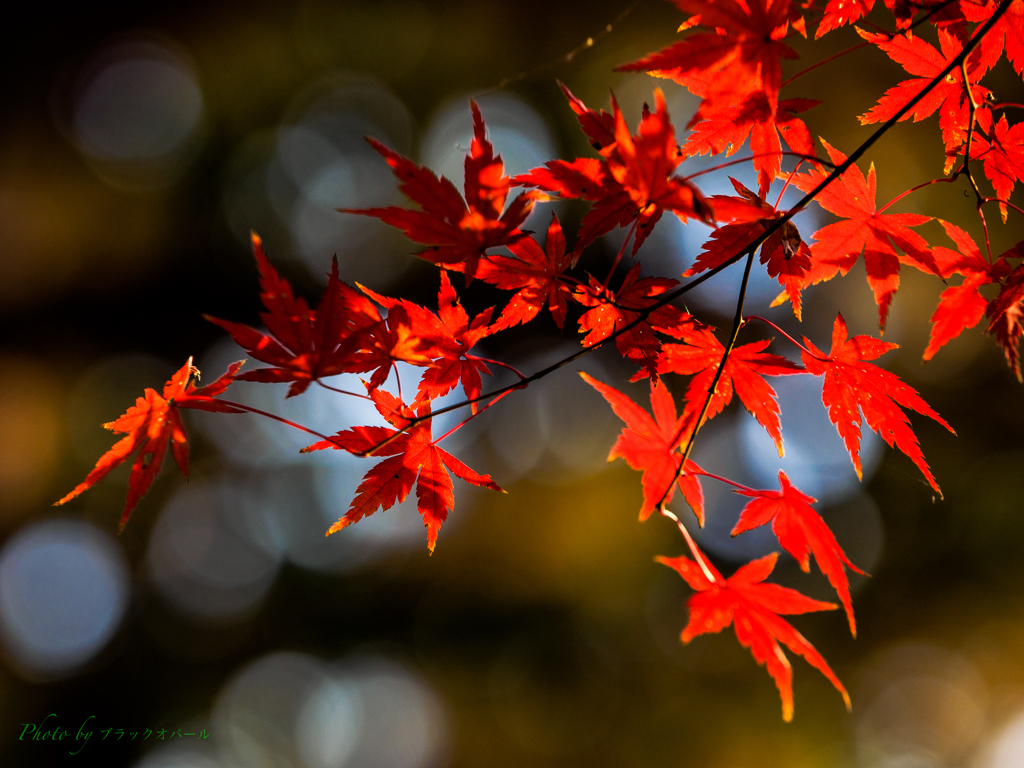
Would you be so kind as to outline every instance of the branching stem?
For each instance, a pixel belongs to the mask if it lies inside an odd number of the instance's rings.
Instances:
[[[1008,201],[1002,200],[1000,198],[992,197],[985,197],[982,202],[984,204],[995,202],[1011,208],[1021,214],[1024,214],[1024,209]]]
[[[740,330],[744,324],[743,313],[743,307],[755,250],[750,249],[747,255],[747,259],[737,301],[736,313],[734,317],[733,326],[729,341],[723,352],[722,358],[716,370],[697,418],[694,423],[685,447],[682,453],[682,460],[679,465],[672,480],[656,506],[662,509],[669,492],[683,471],[692,450],[696,436],[702,426],[711,402],[716,393],[717,386],[723,374],[730,355],[735,345]],[[681,439],[689,424],[685,423],[673,440],[672,444]]]
[[[646,308],[638,312],[637,318],[617,329],[607,337],[591,346],[585,347],[515,383],[445,407],[434,412],[434,416],[485,400],[489,400],[511,390],[523,388],[583,356],[634,328],[658,309],[670,303],[732,265],[745,255],[751,260],[756,249],[852,166],[886,133],[894,126],[966,59],[977,44],[995,25],[1015,0],[1002,0],[990,17],[967,42],[961,52],[956,56],[920,91],[848,156],[846,160],[837,166],[813,189],[768,227],[744,249],[728,260],[675,290],[666,293]],[[428,417],[417,417],[391,437],[359,455],[370,456],[388,444],[400,434]],[[685,465],[685,461],[680,464],[680,470]]]

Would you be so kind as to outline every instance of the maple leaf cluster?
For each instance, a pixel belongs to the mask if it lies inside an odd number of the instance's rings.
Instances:
[[[495,403],[582,354],[609,344],[635,369],[632,381],[649,380],[650,412],[617,388],[583,374],[625,424],[608,456],[641,472],[641,522],[657,513],[678,523],[694,557],[657,558],[677,571],[695,591],[682,641],[729,627],[776,681],[786,721],[793,715],[792,670],[780,643],[821,671],[850,705],[847,691],[814,647],[781,616],[837,608],[768,582],[777,553],[744,565],[724,579],[668,507],[678,489],[701,527],[707,515],[701,477],[723,482],[751,500],[740,513],[732,535],[770,524],[780,546],[807,572],[813,560],[834,589],[853,635],[857,631],[847,571],[859,572],[807,496],[780,470],[778,490],[749,488],[698,466],[689,456],[700,429],[737,399],[784,452],[780,407],[769,377],[798,375],[822,377],[822,402],[859,478],[862,423],[908,457],[937,495],[942,495],[908,419],[910,410],[953,430],[908,384],[872,362],[897,346],[865,334],[851,336],[841,313],[834,320],[830,351],[785,335],[799,351],[799,361],[768,350],[773,338],[738,343],[738,334],[756,317],[744,315],[744,288],[739,293],[734,326],[727,338],[674,302],[693,286],[746,257],[745,287],[755,257],[782,289],[772,306],[788,301],[799,321],[804,290],[849,272],[862,256],[883,334],[904,265],[944,281],[924,359],[983,318],[1019,379],[1024,313],[1024,242],[991,259],[962,228],[939,220],[956,249],[930,245],[919,229],[934,218],[877,206],[875,166],[865,175],[851,158],[822,139],[823,158],[800,115],[819,103],[799,96],[783,98],[782,63],[799,55],[784,41],[793,33],[805,36],[810,5],[784,0],[674,0],[687,17],[681,41],[621,68],[675,81],[701,100],[681,145],[660,88],[632,131],[613,94],[609,111],[591,108],[561,86],[596,156],[553,160],[511,179],[490,141],[480,108],[471,100],[472,140],[465,161],[463,194],[449,180],[369,138],[395,175],[399,189],[416,207],[342,208],[342,213],[374,217],[426,247],[415,255],[440,268],[436,309],[341,281],[336,259],[315,309],[276,272],[255,233],[252,240],[262,299],[261,327],[209,317],[262,366],[242,373],[238,362],[213,384],[197,389],[190,360],[159,393],[151,389],[107,429],[126,434],[60,504],[64,504],[135,454],[121,526],[153,483],[168,449],[187,475],[187,440],[179,409],[266,414],[220,397],[232,382],[287,383],[290,398],[343,373],[363,375],[366,395],[387,425],[347,425],[329,435],[292,424],[320,438],[303,451],[342,450],[373,462],[331,534],[405,500],[414,488],[431,553],[454,503],[453,474],[470,484],[501,492],[499,485],[438,446],[443,439]],[[971,163],[979,161],[996,194],[977,203],[996,203],[1006,219],[1015,182],[1024,181],[1024,123],[1011,124],[979,81],[1005,53],[1018,74],[1024,74],[1023,0],[961,0],[930,7],[884,0],[895,19],[893,32],[856,31],[914,76],[887,91],[860,120],[889,127],[902,119],[923,120],[938,112],[947,174],[966,175],[977,190]],[[581,349],[569,359],[529,376],[480,353],[481,342],[542,317],[545,308],[560,332],[577,326]],[[633,259],[666,213],[711,234],[683,278],[645,275],[639,259],[618,278],[621,259]],[[748,142],[757,190],[731,180],[736,194],[707,196],[681,170],[686,159],[701,154],[732,156]],[[784,179],[837,219],[805,239],[786,211],[766,199],[775,180]],[[554,214],[543,239],[524,227],[536,207],[554,199],[578,199],[587,205],[572,245]],[[814,38],[863,20],[874,0],[828,0]],[[461,386],[465,406],[468,418],[443,436],[432,434],[435,402]],[[459,294],[479,280],[506,294],[504,302],[470,317]],[[621,228],[627,230],[620,251],[603,277],[591,243]],[[422,369],[412,400],[387,388],[399,361]],[[518,382],[488,389],[496,365],[515,372]],[[914,31],[924,21],[935,27],[939,50]],[[796,156],[795,170],[782,172],[785,156]]]

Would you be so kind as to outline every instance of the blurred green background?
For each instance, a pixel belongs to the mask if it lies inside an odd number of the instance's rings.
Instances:
[[[0,676],[0,764],[37,767],[90,761],[147,768],[445,766],[1024,766],[1024,516],[1024,414],[1020,389],[992,341],[975,328],[920,365],[941,283],[906,270],[885,337],[903,346],[883,359],[957,429],[957,437],[916,415],[912,423],[946,497],[938,501],[906,457],[865,436],[865,483],[859,484],[809,376],[777,380],[788,454],[780,463],[766,435],[736,403],[703,432],[694,457],[708,470],[768,488],[780,467],[813,496],[848,554],[873,577],[853,579],[859,637],[852,641],[840,613],[799,616],[793,622],[825,656],[854,697],[852,715],[819,673],[794,658],[795,720],[782,723],[776,687],[728,631],[679,646],[689,589],[652,556],[681,554],[684,542],[664,519],[638,524],[639,474],[604,459],[621,423],[575,372],[581,369],[648,402],[615,352],[603,350],[508,398],[445,447],[510,491],[503,497],[456,484],[456,507],[429,558],[422,526],[409,502],[324,540],[323,531],[344,512],[368,463],[342,456],[298,456],[304,439],[246,416],[189,419],[192,483],[168,466],[121,536],[114,536],[126,489],[127,466],[63,509],[49,506],[82,479],[113,439],[101,427],[194,355],[207,381],[243,355],[201,313],[257,324],[259,306],[247,232],[260,231],[271,259],[306,297],[317,300],[333,253],[346,280],[433,305],[438,273],[409,255],[417,248],[375,220],[343,216],[333,208],[403,203],[386,166],[361,138],[367,133],[458,181],[469,136],[468,97],[477,93],[492,139],[512,172],[589,152],[555,78],[593,106],[606,106],[613,87],[631,126],[661,84],[681,136],[697,102],[676,85],[611,69],[670,43],[681,17],[668,2],[594,2],[275,2],[140,4],[131,9],[24,7],[25,21],[5,26],[0,158]],[[876,50],[863,50],[798,80],[785,94],[829,100],[805,116],[812,132],[849,153],[870,133],[855,120],[904,73]],[[808,291],[802,326],[785,308],[767,309],[778,289],[756,270],[747,307],[826,347],[837,308],[855,332],[877,335],[876,311],[860,265],[850,276]],[[893,129],[867,156],[879,168],[879,205],[912,185],[942,174],[942,144],[934,119]],[[317,389],[284,404],[282,389],[241,383],[229,395],[327,431],[379,422],[372,410]],[[742,501],[708,481],[709,523],[698,539],[724,571],[778,547],[768,530],[728,538]],[[574,348],[573,319],[563,334],[546,318],[485,341],[484,353],[532,370]],[[677,275],[691,263],[708,229],[665,218],[639,255],[646,274]],[[981,236],[964,183],[930,186],[896,208],[945,217]],[[735,267],[686,300],[701,319],[726,326],[738,277]],[[804,58],[784,63],[788,75],[859,40],[848,28],[817,44],[794,41]],[[821,599],[832,599],[824,578],[783,557],[777,579]],[[1022,84],[1003,61],[986,82],[1002,101],[1021,101]],[[57,744],[18,738],[48,714],[71,735]],[[580,266],[603,276],[622,238],[590,248]],[[1004,225],[989,215],[995,254],[1021,239],[1019,219]],[[463,299],[476,312],[502,297],[479,283]],[[829,219],[813,211],[796,220],[806,238]],[[583,209],[557,203],[571,240]],[[729,191],[725,172],[699,180],[707,194]],[[932,244],[950,245],[934,222],[921,229]],[[542,206],[529,227],[543,232],[552,206]],[[211,734],[159,740],[158,729]],[[83,721],[93,738],[73,743]],[[595,45],[565,60],[589,36]],[[729,171],[754,186],[747,169]],[[698,157],[683,172],[711,165]]]

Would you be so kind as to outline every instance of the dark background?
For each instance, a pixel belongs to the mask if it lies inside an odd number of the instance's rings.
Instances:
[[[612,73],[613,66],[667,45],[682,18],[669,4],[645,0],[618,22],[624,3],[182,3],[116,8],[22,8],[19,23],[4,25],[0,182],[0,534],[11,542],[49,521],[80,521],[123,555],[127,605],[96,650],[76,663],[34,663],[7,643],[0,675],[0,763],[42,767],[98,758],[110,765],[688,765],[873,765],[900,758],[914,765],[1010,765],[1024,753],[1024,647],[1020,501],[1024,483],[1024,415],[1019,387],[994,344],[975,328],[920,366],[940,282],[906,271],[886,338],[903,346],[883,360],[956,428],[956,438],[916,414],[912,423],[946,498],[938,501],[905,456],[888,451],[862,488],[821,507],[845,548],[873,577],[854,581],[859,637],[852,641],[839,613],[799,617],[793,622],[822,652],[854,697],[852,715],[822,677],[794,657],[795,721],[782,723],[775,687],[728,631],[677,647],[688,589],[651,556],[680,554],[684,543],[663,519],[636,524],[640,478],[622,463],[603,464],[620,423],[570,369],[510,397],[451,451],[507,488],[509,496],[470,493],[458,482],[456,508],[431,558],[409,505],[380,514],[411,518],[414,537],[372,540],[365,552],[333,535],[323,568],[286,542],[207,552],[200,568],[175,588],[158,575],[169,545],[184,562],[232,526],[231,510],[257,506],[274,520],[308,519],[315,536],[343,512],[363,470],[342,466],[349,490],[323,509],[324,472],[291,459],[251,465],[223,447],[233,439],[243,454],[256,434],[189,421],[194,467],[190,489],[247,488],[257,501],[214,501],[216,526],[197,512],[159,522],[166,509],[206,509],[169,464],[121,537],[114,537],[128,474],[124,467],[66,508],[48,506],[80,481],[111,440],[100,428],[194,354],[208,377],[235,358],[202,313],[259,324],[255,272],[243,237],[250,226],[263,234],[271,259],[314,302],[333,251],[346,279],[432,305],[437,271],[407,256],[416,248],[371,220],[348,230],[310,229],[327,247],[312,255],[295,226],[262,198],[264,165],[245,166],[247,147],[273,147],[332,93],[361,88],[404,104],[405,121],[389,138],[399,151],[425,162],[425,140],[466,97],[552,62],[480,101],[500,152],[498,125],[526,130],[515,109],[531,110],[558,156],[572,158],[588,151],[554,78],[597,107],[614,87],[631,126],[654,85],[665,88],[680,134],[696,103],[674,83]],[[202,92],[202,115],[172,152],[115,161],[89,153],[75,121],[96,72],[142,45],[162,49]],[[828,99],[806,117],[812,132],[849,153],[870,133],[855,121],[903,71],[877,51],[863,50],[800,80],[788,94]],[[762,299],[747,306],[826,346],[837,307],[856,333],[878,334],[875,311],[862,269],[809,292],[803,325]],[[893,129],[867,156],[878,165],[880,205],[911,185],[941,175],[942,145],[934,119]],[[51,713],[72,731],[91,714],[102,728],[207,730],[210,740],[91,742],[74,758],[65,744],[18,741],[22,729]],[[488,355],[537,367],[574,340],[546,319],[488,342]],[[697,457],[710,471],[748,479],[734,446],[746,415],[734,405],[710,426]],[[981,237],[964,184],[933,186],[898,208],[946,217]],[[858,40],[848,28],[817,44],[794,42],[805,58],[785,64],[787,75]],[[629,372],[613,352],[601,351],[582,367],[624,390]],[[816,568],[806,577],[784,557],[779,580],[825,600],[831,594]],[[351,182],[340,205],[403,204],[396,193]],[[640,254],[653,273],[694,257],[654,239]],[[1002,101],[1020,101],[1021,83],[1003,61],[987,82]],[[690,305],[706,321],[725,325],[734,308],[708,291]],[[269,562],[254,583],[232,586],[231,557]],[[602,277],[620,241],[592,246],[581,266]],[[1019,220],[1002,224],[989,212],[995,254],[1020,239]],[[301,703],[333,679],[336,705],[315,716]],[[324,432],[349,427],[312,404],[302,414]],[[484,285],[463,298],[473,312],[501,299]],[[54,585],[18,586],[46,614]],[[712,557],[728,573],[737,565],[726,543],[708,540]],[[515,465],[547,418],[543,450]],[[308,730],[338,737],[312,758]],[[572,238],[582,210],[567,204],[559,211]],[[342,145],[388,184],[387,170]],[[922,230],[933,244],[949,245],[935,223]],[[728,531],[738,506],[730,499],[721,513]],[[590,35],[595,45],[559,63]],[[7,587],[0,553],[0,614]],[[627,391],[646,405],[643,385]]]

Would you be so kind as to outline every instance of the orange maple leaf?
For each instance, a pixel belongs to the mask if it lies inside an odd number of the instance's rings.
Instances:
[[[941,496],[941,491],[925,460],[919,444],[901,407],[909,409],[930,417],[955,434],[951,426],[930,407],[917,392],[893,374],[868,362],[899,346],[863,335],[848,338],[847,326],[842,314],[838,314],[834,325],[831,351],[827,356],[804,336],[804,341],[811,353],[801,351],[802,359],[809,373],[825,376],[822,398],[831,419],[844,441],[859,478],[863,476],[859,452],[862,413],[869,427],[883,438],[890,447],[897,447],[911,459],[923,474],[932,488]]]
[[[847,691],[825,660],[807,640],[778,614],[797,614],[838,608],[835,604],[811,599],[791,589],[774,584],[763,584],[774,568],[778,555],[773,553],[741,567],[728,579],[724,579],[705,557],[700,555],[704,568],[685,556],[673,558],[655,557],[656,561],[676,570],[696,593],[688,600],[689,622],[680,635],[684,645],[698,635],[719,632],[732,624],[739,643],[750,650],[758,664],[764,664],[775,682],[781,696],[783,720],[789,722],[793,714],[792,668],[779,643],[800,655],[823,674],[841,694],[848,710],[852,706]]]
[[[415,483],[418,510],[427,529],[429,551],[433,552],[441,525],[454,508],[454,490],[449,471],[471,484],[505,493],[488,475],[480,475],[447,452],[437,447],[432,439],[431,418],[425,418],[403,432],[398,433],[415,419],[430,416],[430,403],[425,404],[414,410],[386,391],[375,389],[369,393],[378,411],[397,430],[376,426],[361,426],[339,432],[329,440],[320,441],[304,448],[302,452],[326,449],[346,450],[357,455],[363,455],[390,438],[388,443],[374,452],[373,456],[388,456],[366,473],[346,514],[329,528],[326,535],[330,535],[372,514],[379,508],[386,510],[405,500]]]
[[[494,325],[494,331],[530,321],[547,305],[553,319],[559,328],[563,327],[567,310],[567,300],[572,298],[572,288],[562,278],[563,273],[573,264],[573,252],[566,254],[566,240],[557,216],[553,214],[543,250],[532,237],[522,239],[508,246],[514,257],[491,255],[479,265],[478,275],[481,279],[503,290],[517,290]]]
[[[924,238],[910,228],[930,221],[931,217],[911,213],[889,214],[878,211],[876,205],[876,174],[872,163],[866,178],[855,165],[846,170],[841,176],[818,194],[815,201],[828,211],[846,220],[830,224],[814,233],[815,243],[811,246],[812,264],[804,279],[804,286],[830,279],[838,273],[846,275],[863,252],[868,281],[878,306],[880,329],[884,332],[890,306],[900,283],[900,263],[909,264],[925,272],[938,275],[939,271]],[[828,175],[819,168],[793,177],[792,184],[805,192],[815,189]],[[822,140],[832,162],[837,166],[846,161],[847,156]]]
[[[764,351],[770,343],[770,339],[735,347],[730,354],[704,417],[705,421],[720,413],[731,402],[734,391],[747,409],[771,436],[781,457],[784,453],[779,408],[775,391],[763,377],[804,373],[804,369],[787,359]],[[658,365],[658,373],[694,374],[686,393],[686,414],[695,421],[706,399],[717,369],[726,350],[709,328],[702,328],[685,335],[683,344],[665,344]]]
[[[190,359],[165,384],[162,394],[150,388],[119,418],[103,425],[108,430],[126,435],[101,457],[82,483],[53,505],[63,505],[94,485],[138,450],[138,454],[131,470],[127,499],[119,526],[119,531],[125,527],[133,510],[149,489],[159,473],[168,448],[187,480],[188,474],[188,438],[178,409],[186,408],[223,413],[241,413],[245,411],[215,398],[226,390],[244,361],[233,363],[223,375],[206,387],[196,388],[190,377],[200,375]]]
[[[246,325],[209,316],[205,319],[224,329],[252,357],[271,366],[248,371],[238,376],[239,380],[258,382],[291,382],[286,397],[302,394],[313,381],[345,372],[363,372],[378,366],[390,371],[391,356],[373,355],[371,348],[362,348],[367,334],[378,336],[383,332],[376,328],[385,324],[381,316],[371,302],[339,279],[337,259],[333,261],[324,293],[317,310],[311,310],[303,297],[296,297],[290,284],[278,274],[264,252],[260,237],[253,231],[251,241],[260,277],[261,297],[265,310],[260,316],[271,334],[263,333]]]
[[[785,472],[779,470],[780,491],[765,490],[733,489],[736,493],[754,498],[745,506],[732,532],[732,537],[770,522],[781,546],[797,560],[804,572],[809,572],[809,557],[812,552],[819,567],[839,596],[847,615],[852,636],[856,637],[856,627],[845,566],[862,575],[867,575],[849,560],[824,521],[810,505],[817,500],[792,486]]]
[[[682,457],[678,450],[681,440],[689,434],[684,428],[687,416],[677,419],[673,398],[667,387],[658,380],[652,380],[650,397],[653,416],[624,394],[581,371],[582,378],[602,394],[625,425],[608,456],[608,462],[620,457],[625,459],[631,468],[642,471],[643,502],[640,513],[640,521],[646,520],[659,502],[670,503],[677,485],[702,526],[704,522],[703,493],[696,472],[702,471],[694,461],[688,459],[685,472],[678,473]]]
[[[343,212],[371,216],[403,230],[410,240],[430,246],[416,255],[430,262],[465,272],[467,283],[474,278],[479,261],[489,248],[509,245],[528,235],[519,229],[540,196],[531,192],[521,194],[504,210],[510,184],[500,155],[495,155],[492,144],[488,141],[484,122],[478,106],[471,100],[474,135],[465,162],[465,200],[448,179],[410,161],[372,138],[367,140],[386,160],[400,182],[400,190],[423,209],[418,211],[393,206],[363,209],[338,209]]]
[[[602,159],[580,158],[572,162],[554,160],[512,180],[517,185],[538,188],[565,198],[581,198],[594,203],[580,225],[575,251],[577,255],[594,239],[619,227],[635,225],[632,252],[634,256],[664,213],[671,210],[684,222],[693,217],[709,224],[714,218],[714,212],[697,187],[688,181],[672,175],[685,157],[680,151],[661,89],[654,89],[655,111],[645,110],[636,135],[632,135],[613,96],[614,141],[601,147]],[[569,94],[573,108],[579,114],[581,109],[598,124],[607,124]]]

